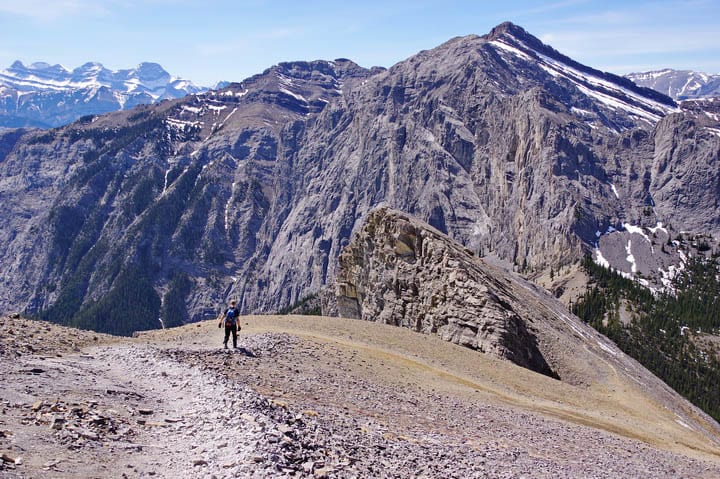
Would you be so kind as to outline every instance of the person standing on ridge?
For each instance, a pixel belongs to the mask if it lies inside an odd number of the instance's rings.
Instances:
[[[230,302],[230,307],[224,311],[219,323],[217,327],[221,328],[225,324],[225,332],[223,344],[225,349],[229,348],[227,344],[231,333],[233,337],[233,348],[237,348],[237,333],[240,329],[239,311],[236,306],[236,301],[234,300]]]

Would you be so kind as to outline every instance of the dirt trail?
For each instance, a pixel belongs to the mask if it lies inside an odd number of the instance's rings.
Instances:
[[[244,352],[225,352],[220,347],[220,333],[213,322],[144,334],[136,339],[101,338],[82,342],[82,351],[42,351],[1,360],[3,386],[0,395],[0,451],[10,460],[0,462],[0,478],[178,477],[541,477],[720,477],[720,460],[711,441],[701,445],[701,434],[669,436],[658,448],[628,437],[627,428],[611,434],[614,424],[641,419],[610,417],[634,412],[621,405],[598,412],[609,416],[598,430],[593,414],[581,411],[579,404],[594,397],[593,390],[580,391],[498,361],[466,363],[468,351],[410,332],[366,323],[302,318],[248,317],[240,339]],[[691,439],[701,446],[693,452],[681,443]],[[612,404],[613,398],[595,400],[597,405]],[[661,421],[657,435],[669,433]],[[571,390],[580,395],[562,400]]]

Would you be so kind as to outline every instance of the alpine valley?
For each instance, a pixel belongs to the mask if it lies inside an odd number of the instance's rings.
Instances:
[[[153,103],[165,99],[181,98],[189,94],[205,91],[208,88],[199,87],[186,80],[172,76],[156,63],[142,63],[135,68],[113,71],[96,62],[89,62],[71,71],[61,66],[38,62],[27,66],[17,60],[8,68],[0,71],[0,128],[34,127],[45,128],[62,126],[87,115],[101,114],[122,109],[129,109],[141,104]]]

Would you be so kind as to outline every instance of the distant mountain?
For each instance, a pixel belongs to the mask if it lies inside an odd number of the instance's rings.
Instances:
[[[628,74],[626,77],[638,85],[650,88],[669,96],[677,100],[695,99],[720,97],[720,75],[713,75],[686,70],[679,70],[665,69],[663,70]]]
[[[27,66],[17,60],[8,69],[0,71],[0,127],[57,127],[71,122],[85,115],[91,115],[132,108],[140,104],[154,103],[161,100],[179,98],[189,94],[203,92],[208,88],[196,86],[192,82],[172,76],[157,63],[142,63],[135,68],[115,71],[109,70],[99,63],[90,62],[70,71],[61,66],[38,62]]]

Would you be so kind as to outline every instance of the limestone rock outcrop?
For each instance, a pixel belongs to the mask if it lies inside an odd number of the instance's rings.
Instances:
[[[370,214],[364,226],[340,255],[336,283],[337,315],[399,326],[430,334],[435,332],[443,339],[509,360],[519,365],[550,376],[556,376],[539,350],[532,324],[536,318],[518,309],[518,298],[513,292],[514,284],[490,269],[485,263],[471,252],[436,229],[403,213],[381,207]]]

